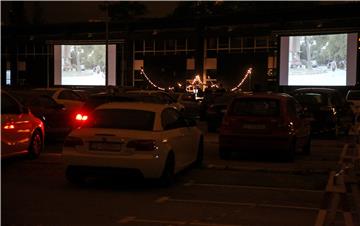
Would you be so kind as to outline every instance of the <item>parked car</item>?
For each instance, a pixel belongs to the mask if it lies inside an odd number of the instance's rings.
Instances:
[[[168,105],[147,103],[127,102],[113,102],[98,106],[89,117],[86,124],[79,128],[72,131],[64,142],[63,155],[67,167],[66,172],[67,179],[71,182],[80,182],[95,169],[100,172],[103,169],[121,169],[139,174],[146,178],[159,178],[167,184],[172,181],[174,174],[194,163],[200,164],[203,157],[203,136],[200,130],[196,126],[194,121],[189,121],[182,117],[177,110]]]
[[[5,158],[21,154],[27,154],[31,158],[37,158],[43,150],[44,146],[44,126],[42,121],[33,115],[29,109],[24,106],[14,97],[6,91],[1,90],[1,158]]]
[[[310,128],[310,124],[305,115],[302,107],[294,98],[289,95],[281,93],[254,93],[235,97],[230,104],[222,122],[219,132],[219,152],[220,158],[225,159],[231,157],[232,152],[259,152],[275,154],[280,154],[286,159],[290,161],[294,159],[295,151],[301,148],[305,154],[309,154],[311,145]]]
[[[336,137],[341,133],[347,133],[352,124],[353,120],[353,114],[349,105],[345,101],[345,99],[341,93],[334,89],[330,88],[317,88],[300,88],[295,90],[292,94],[312,115],[314,119],[311,124],[312,134],[327,134]]]
[[[157,90],[129,90],[131,91],[126,91],[126,93],[134,97],[139,101],[151,103],[167,104],[171,106],[180,111],[184,111],[184,106],[176,101],[171,95],[166,92]]]
[[[200,114],[201,100],[197,100],[194,93],[179,93],[177,92],[172,95],[175,100],[177,100],[177,102],[184,106],[183,115],[187,117],[196,118],[196,119],[200,117]]]
[[[360,114],[360,90],[351,89],[350,91],[349,89],[346,95],[346,102],[349,103],[354,114]]]
[[[228,105],[237,94],[233,93],[224,93],[223,95],[215,97],[213,103],[209,105],[207,110],[205,114],[205,118],[208,126],[208,131],[211,132],[216,132],[219,128],[225,114],[227,110]]]
[[[212,90],[214,89],[206,89],[203,95],[203,98],[200,105],[200,119],[204,121],[205,119],[206,121],[206,112],[211,104],[213,104],[215,99],[220,96],[222,96],[226,93],[222,90],[218,89]]]
[[[113,102],[131,102],[136,101],[136,99],[130,96],[126,96],[125,94],[110,94],[106,92],[102,92],[97,94],[89,95],[83,106],[73,113],[70,118],[75,121],[73,125],[76,127],[80,126],[87,121],[88,117],[95,108],[103,104]]]
[[[56,88],[37,88],[32,90],[32,92],[36,92],[40,94],[47,95],[51,96],[58,104],[63,104],[69,111],[73,111],[82,106],[84,102],[85,101],[83,97],[76,92],[70,89],[64,88],[58,88],[54,87]]]
[[[10,91],[24,106],[28,107],[35,116],[43,121],[46,136],[52,138],[63,137],[67,135],[71,131],[72,127],[72,123],[70,113],[62,104],[58,104],[53,98],[47,95],[43,95],[36,92],[22,91]]]

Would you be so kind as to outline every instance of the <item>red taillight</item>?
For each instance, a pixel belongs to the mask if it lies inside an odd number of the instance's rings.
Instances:
[[[79,113],[75,115],[77,116],[74,118],[78,121],[86,121],[88,119],[88,115]]]
[[[67,137],[66,138],[64,142],[64,146],[67,147],[72,147],[79,146],[84,144],[81,138],[69,136]]]
[[[131,140],[130,142],[129,140],[126,147],[129,148],[134,148],[135,150],[142,151],[152,151],[157,149],[156,143],[155,140]]]
[[[3,128],[6,130],[15,129],[15,128],[14,124],[6,124],[6,126],[5,124]]]

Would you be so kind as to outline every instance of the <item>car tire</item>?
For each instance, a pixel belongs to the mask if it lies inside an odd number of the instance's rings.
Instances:
[[[31,138],[31,139],[28,150],[28,156],[30,159],[34,159],[38,158],[40,154],[43,150],[44,148],[44,144],[42,135],[40,131],[39,130],[35,130]]]
[[[78,167],[74,166],[68,166],[66,169],[65,175],[67,180],[71,183],[74,184],[80,184],[84,182],[84,176],[81,171],[80,171]]]
[[[303,148],[303,154],[305,155],[309,155],[311,151],[311,137],[309,137],[308,140]]]
[[[296,141],[293,141],[290,145],[288,150],[285,155],[285,161],[289,162],[293,162],[295,157],[296,145]]]
[[[204,148],[204,144],[203,137],[200,137],[199,143],[198,145],[197,156],[195,162],[195,167],[201,167],[203,162]]]
[[[167,156],[162,174],[160,178],[160,184],[163,186],[169,186],[174,182],[175,172],[175,157],[173,153],[174,152],[169,152],[168,156]]]

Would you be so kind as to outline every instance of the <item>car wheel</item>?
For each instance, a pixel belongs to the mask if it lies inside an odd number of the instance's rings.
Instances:
[[[311,150],[311,137],[309,137],[308,140],[303,148],[303,154],[308,155],[310,154]]]
[[[35,159],[35,158],[39,157],[40,154],[43,150],[44,146],[43,139],[41,133],[37,130],[35,130],[32,136],[28,150],[28,155],[31,159]]]
[[[220,148],[219,149],[219,155],[220,159],[227,160],[231,157],[231,152],[224,150],[226,149]]]
[[[290,145],[288,150],[285,155],[285,161],[292,162],[294,161],[296,148],[296,141],[293,141]]]
[[[204,148],[204,144],[203,137],[200,137],[200,141],[199,141],[197,153],[197,157],[195,161],[195,166],[197,167],[201,167],[201,166],[203,162]]]
[[[160,180],[161,185],[166,186],[168,186],[172,184],[174,180],[175,172],[175,157],[173,153],[174,152],[169,152],[164,167]]]
[[[84,180],[83,181],[84,177],[83,174],[81,172],[78,167],[74,166],[68,166],[66,169],[65,175],[67,180],[71,183],[76,184],[81,184]]]

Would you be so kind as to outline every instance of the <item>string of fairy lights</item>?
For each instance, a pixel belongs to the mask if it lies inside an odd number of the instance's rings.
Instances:
[[[234,92],[240,89],[243,84],[250,76],[252,72],[252,68],[249,68],[246,73],[243,77],[241,81],[238,84],[238,85],[232,88],[231,91]],[[161,87],[157,85],[153,82],[151,80],[145,73],[143,68],[141,68],[140,75],[141,73],[144,77],[153,87],[163,91],[165,91],[165,88]],[[192,81],[190,86],[194,85],[194,84],[198,83],[202,85],[203,85],[203,82],[201,80],[199,75],[196,75],[194,79]],[[177,83],[180,88],[182,86],[181,83]],[[169,87],[169,89],[173,89],[175,87]]]
[[[243,78],[238,85],[231,89],[232,92],[236,91],[240,88],[247,78],[251,75],[252,71],[252,68],[249,68],[247,71],[247,72]]]

